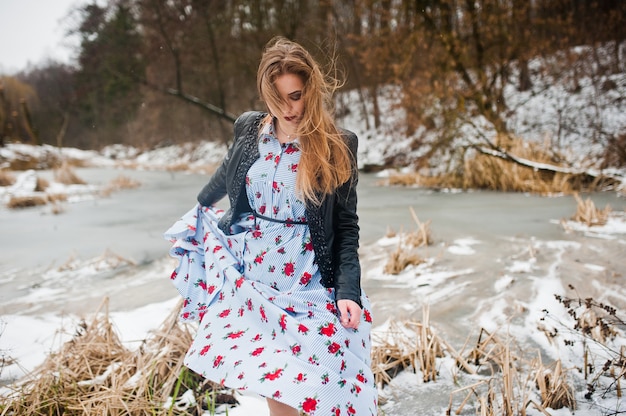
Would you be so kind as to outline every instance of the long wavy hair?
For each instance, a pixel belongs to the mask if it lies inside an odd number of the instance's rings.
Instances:
[[[274,82],[280,75],[291,74],[299,76],[304,84],[302,95],[304,102],[304,111],[296,133],[299,138],[301,153],[296,182],[296,189],[305,202],[319,205],[324,195],[332,192],[351,178],[351,164],[350,151],[336,126],[331,114],[333,93],[341,85],[336,77],[323,73],[319,65],[301,45],[281,37],[276,37],[267,44],[261,59],[257,74],[257,85],[260,96],[269,108],[280,108],[284,103],[278,92]],[[269,114],[263,123],[271,123],[273,115]]]

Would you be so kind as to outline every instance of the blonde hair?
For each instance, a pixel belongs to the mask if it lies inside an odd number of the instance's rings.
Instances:
[[[304,84],[302,95],[304,102],[304,111],[296,133],[299,138],[302,155],[299,163],[296,184],[296,188],[305,202],[317,205],[321,203],[324,194],[329,194],[351,178],[351,164],[350,151],[337,128],[331,115],[333,93],[340,86],[336,78],[323,74],[320,67],[308,52],[300,45],[281,37],[276,37],[268,43],[261,59],[257,74],[257,87],[261,98],[269,108],[280,108],[283,103],[274,83],[279,76],[286,74],[293,74],[299,76]],[[263,122],[269,124],[272,120],[271,113]]]

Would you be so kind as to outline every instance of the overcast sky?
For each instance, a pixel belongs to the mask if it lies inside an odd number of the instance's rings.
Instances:
[[[29,63],[35,65],[41,63],[50,58],[66,62],[70,61],[72,53],[70,40],[64,40],[64,35],[71,23],[71,19],[67,17],[72,6],[84,4],[92,0],[0,0],[0,74],[12,73],[26,68]]]

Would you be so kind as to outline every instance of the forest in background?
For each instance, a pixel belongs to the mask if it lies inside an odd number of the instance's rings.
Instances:
[[[376,127],[384,116],[377,99],[391,85],[406,116],[401,125],[408,136],[419,127],[437,131],[437,142],[430,148],[439,151],[453,144],[459,119],[480,115],[500,136],[510,134],[506,121],[510,110],[503,91],[512,84],[520,91],[529,91],[535,78],[567,83],[574,90],[579,87],[572,77],[567,52],[580,45],[588,46],[592,52],[609,47],[609,59],[597,57],[594,71],[607,74],[624,72],[623,52],[619,49],[626,37],[626,2],[619,0],[322,0],[318,1],[268,0],[110,0],[105,7],[94,2],[73,10],[70,16],[75,25],[70,34],[81,39],[74,64],[47,62],[13,75],[0,77],[0,144],[18,142],[98,149],[117,142],[144,148],[201,140],[229,141],[234,117],[243,111],[263,108],[256,91],[256,70],[263,47],[274,36],[281,35],[304,44],[327,69],[334,63],[345,83],[340,91],[357,91],[361,106],[338,107],[338,112],[357,112]],[[608,149],[625,149],[626,138],[599,131],[598,140]],[[564,53],[552,68],[545,66],[531,77],[531,60]],[[626,163],[626,155],[614,163]],[[609,82],[603,88],[615,88]],[[576,58],[572,52],[570,66]]]

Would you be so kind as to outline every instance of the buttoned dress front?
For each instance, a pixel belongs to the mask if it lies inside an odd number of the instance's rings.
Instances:
[[[377,395],[371,370],[370,343],[371,316],[369,300],[362,295],[363,310],[359,329],[346,329],[340,323],[333,290],[322,286],[305,215],[305,204],[296,196],[295,183],[301,153],[297,141],[282,145],[275,137],[272,124],[266,124],[259,136],[260,157],[249,170],[246,179],[247,196],[251,207],[261,216],[281,221],[276,222],[246,213],[232,227],[230,235],[224,234],[217,226],[223,212],[216,208],[197,205],[172,226],[164,235],[173,243],[170,254],[180,261],[171,278],[184,300],[181,319],[199,321],[198,331],[185,358],[185,365],[207,378],[230,388],[248,390],[285,403],[308,415],[377,415]]]

